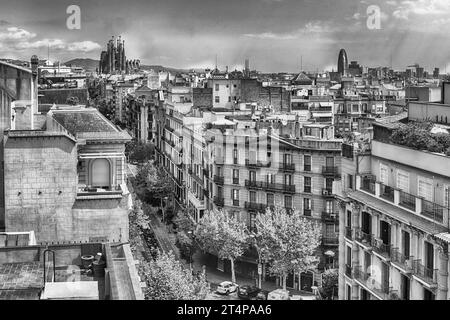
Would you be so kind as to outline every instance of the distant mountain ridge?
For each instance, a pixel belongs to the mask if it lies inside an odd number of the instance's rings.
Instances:
[[[92,59],[88,58],[75,58],[63,63],[66,65],[71,65],[75,66],[82,67],[89,72],[95,72],[99,65],[99,60]],[[148,71],[152,69],[157,72],[162,71],[168,71],[172,73],[185,73],[190,71],[190,69],[182,69],[167,67],[159,65],[141,65],[141,69]],[[203,71],[203,69],[196,69],[196,71]]]

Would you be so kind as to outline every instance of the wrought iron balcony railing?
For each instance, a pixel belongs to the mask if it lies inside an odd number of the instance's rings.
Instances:
[[[413,274],[418,277],[432,286],[435,286],[437,283],[437,269],[434,269],[428,268],[422,264],[420,259],[416,260],[413,260]]]
[[[391,187],[380,183],[380,197],[393,203],[394,201],[394,189]]]
[[[356,229],[355,232],[355,240],[365,245],[371,246],[372,242],[372,235],[363,231],[360,229]]]
[[[386,258],[390,258],[392,246],[389,244],[384,243],[381,239],[378,239],[372,236],[372,240],[371,244],[374,251],[383,256]]]
[[[215,196],[217,197],[214,197],[213,201],[215,205],[223,207],[224,205],[224,198],[222,197]]]
[[[326,221],[334,222],[338,222],[339,218],[339,216],[338,212],[322,212],[322,219]]]
[[[374,179],[370,177],[363,177],[361,181],[361,189],[365,191],[370,193],[375,194],[375,179]]]
[[[352,228],[348,226],[346,227],[345,228],[345,237],[350,240],[352,240]]]
[[[250,211],[266,212],[267,205],[259,203],[253,202],[245,202],[245,208]]]
[[[322,174],[325,175],[335,176],[339,176],[339,171],[337,166],[322,166]]]
[[[224,177],[222,176],[215,175],[213,180],[216,184],[220,184],[223,185],[224,183]]]
[[[411,256],[407,256],[402,253],[401,253],[399,248],[392,248],[391,257],[391,262],[398,265],[403,269],[408,272],[412,272],[412,265],[413,257]]]

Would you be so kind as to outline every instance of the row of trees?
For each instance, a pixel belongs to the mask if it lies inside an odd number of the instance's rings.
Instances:
[[[149,161],[154,158],[154,151],[155,149],[153,143],[148,142],[146,143],[134,140],[132,140],[126,144],[125,153],[128,158],[129,162],[136,162],[141,164]],[[120,126],[123,126],[123,124],[119,122],[115,122]]]
[[[232,281],[236,282],[234,263],[241,256],[248,247],[253,246],[257,250],[260,263],[269,263],[269,270],[271,274],[281,277],[284,290],[286,287],[286,279],[289,273],[296,272],[303,272],[313,269],[318,262],[315,252],[320,243],[321,233],[321,226],[316,222],[304,217],[296,210],[289,213],[283,208],[267,209],[266,213],[257,213],[255,230],[250,233],[247,229],[245,223],[223,211],[211,211],[205,214],[198,224],[194,233],[196,239],[206,251],[217,254],[220,259],[227,259],[231,262]]]

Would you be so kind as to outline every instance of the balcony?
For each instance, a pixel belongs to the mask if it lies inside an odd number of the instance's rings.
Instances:
[[[218,196],[214,197],[213,202],[216,206],[218,206],[223,207],[224,205],[224,198],[222,197],[216,197]]]
[[[203,168],[203,174],[207,177],[209,177],[209,170],[205,168]]]
[[[393,248],[391,254],[391,263],[400,267],[403,271],[408,272],[406,273],[412,272],[412,265],[413,257],[411,256],[406,256],[402,253],[401,253],[399,248]]]
[[[245,185],[247,188],[254,189],[262,189],[263,187],[263,182],[252,180],[245,180]]]
[[[386,244],[380,239],[379,239],[372,237],[371,246],[372,244],[373,251],[377,253],[384,258],[389,260],[390,258],[392,246],[390,244]]]
[[[436,287],[437,285],[437,269],[431,269],[426,267],[422,264],[420,259],[418,260],[413,260],[412,267],[413,265],[413,275],[419,278],[423,281],[427,283],[430,287]]]
[[[376,182],[373,177],[365,177],[359,175],[356,182],[357,190],[367,192],[374,196],[402,209],[411,211],[417,215],[428,219],[445,226],[448,220],[448,215],[445,207],[435,202],[429,201],[423,198],[384,184],[380,182]]]
[[[376,295],[380,299],[385,300],[389,299],[390,293],[391,293],[391,289],[388,281],[382,282],[377,281],[376,278],[369,273],[365,272],[361,266],[354,266],[353,271],[354,279],[364,286],[364,288],[369,290],[372,294]]]
[[[444,211],[446,208],[435,203],[422,199],[422,209],[421,214],[440,223],[443,223],[444,219]]]
[[[329,235],[322,237],[322,244],[326,246],[335,246],[339,244],[339,242],[338,235],[334,235],[332,236]]]
[[[360,229],[356,229],[355,232],[355,240],[366,246],[369,246],[369,248],[372,244],[372,235],[363,231]]]
[[[285,171],[289,171],[294,172],[295,170],[295,164],[293,163],[279,163],[278,165],[280,170]]]
[[[233,184],[239,185],[239,178],[233,178],[232,181],[233,179]]]
[[[263,189],[266,189],[267,191],[282,192],[291,193],[295,193],[295,185],[291,185],[276,183],[269,183],[265,182],[264,184],[263,182]]]
[[[394,189],[391,187],[380,183],[380,197],[390,202],[394,203]]]
[[[334,177],[340,176],[340,175],[338,171],[338,167],[336,166],[322,166],[322,174],[326,176],[336,176]]]
[[[271,166],[271,162],[269,161],[261,162],[263,161],[251,161],[248,159],[246,159],[245,162],[246,167],[255,169],[265,167],[269,167]]]
[[[399,193],[400,194],[399,201],[399,205],[403,207],[412,211],[415,211],[416,209],[416,197],[413,195],[400,190]]]
[[[351,278],[352,276],[352,269],[351,265],[347,264],[345,264],[345,275]]]
[[[322,191],[322,195],[326,197],[334,197],[333,193],[332,188],[323,188]]]
[[[309,217],[312,215],[312,210],[310,209],[304,209],[303,211],[303,215]]]
[[[348,226],[346,227],[345,228],[345,237],[350,240],[352,240],[352,228]]]
[[[339,218],[339,216],[337,212],[322,212],[322,220],[332,222],[338,222]]]
[[[91,188],[93,187],[79,185],[78,188],[76,198],[78,200],[111,199],[122,199],[123,191],[120,185],[110,188],[112,189],[95,188]]]
[[[375,195],[375,179],[371,177],[363,177],[361,183],[361,189],[365,191]]]
[[[213,178],[214,183],[221,185],[225,184],[224,183],[224,177],[222,176],[214,175],[214,180]]]
[[[245,202],[245,209],[249,210],[250,211],[265,212],[267,207],[267,205],[259,203],[251,202]]]
[[[239,207],[240,204],[238,203],[240,203],[239,200],[237,200],[233,199],[232,201],[232,205],[236,207]]]

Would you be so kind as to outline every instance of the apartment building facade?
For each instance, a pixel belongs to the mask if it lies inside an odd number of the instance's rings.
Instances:
[[[351,177],[342,186],[342,192],[339,201],[340,233],[339,240],[339,298],[349,300],[386,300],[391,299],[414,300],[448,300],[450,296],[448,292],[449,280],[448,276],[449,264],[448,258],[449,226],[450,164],[449,156],[413,149],[392,143],[388,138],[395,124],[378,123],[374,123],[374,137],[367,148],[343,151],[343,175]]]
[[[287,280],[288,287],[296,289],[311,289],[324,267],[333,267],[333,253],[337,254],[338,236],[339,232],[337,208],[333,197],[333,182],[340,179],[340,163],[341,141],[324,137],[324,128],[311,128],[307,125],[291,124],[292,136],[287,137],[283,130],[276,130],[271,127],[259,128],[254,122],[253,127],[248,125],[241,127],[237,124],[219,125],[213,127],[207,138],[207,154],[211,157],[206,160],[205,168],[208,175],[206,189],[210,199],[209,208],[223,209],[236,216],[247,225],[250,230],[255,227],[256,214],[274,206],[283,207],[288,211],[298,210],[306,217],[319,221],[323,225],[322,245],[318,252],[321,259],[319,269],[303,274],[291,274]]]

